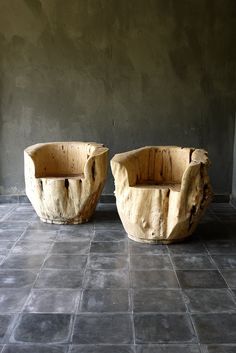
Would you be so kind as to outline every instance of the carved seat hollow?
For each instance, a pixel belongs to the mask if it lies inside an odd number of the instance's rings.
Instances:
[[[63,224],[71,223],[76,224],[86,222],[90,219],[95,209],[106,179],[108,162],[108,149],[101,144],[82,142],[54,142],[50,143],[42,143],[30,146],[24,150],[24,164],[26,193],[40,219],[45,222]]]
[[[208,173],[209,161],[207,151],[200,149],[188,148],[184,148],[173,146],[151,146],[115,155],[111,161],[112,172],[115,180],[115,189],[116,201],[118,212],[124,227],[129,237],[135,241],[147,243],[168,243],[180,241],[192,234],[205,210],[212,199],[212,190],[209,179]]]

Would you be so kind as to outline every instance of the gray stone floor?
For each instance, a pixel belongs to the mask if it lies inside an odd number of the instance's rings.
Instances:
[[[214,353],[236,353],[236,210],[227,204],[213,204],[191,239],[184,243],[167,246],[163,245],[144,245],[128,240],[113,205],[99,205],[92,222],[84,225],[70,226],[51,225],[40,222],[29,204],[0,204],[0,353],[11,353],[25,352],[42,353]]]

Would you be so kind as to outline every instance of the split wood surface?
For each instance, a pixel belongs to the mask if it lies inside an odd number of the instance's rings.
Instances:
[[[90,219],[95,209],[106,179],[108,162],[108,149],[101,144],[81,142],[53,142],[37,144],[26,148],[24,152],[26,193],[40,219],[45,222],[62,224],[71,223],[76,224],[86,222]]]
[[[115,192],[118,211],[124,227],[130,238],[138,242],[155,243],[168,243],[180,241],[192,234],[205,210],[212,198],[212,190],[208,175],[208,171],[209,161],[207,152],[201,149],[187,148],[183,148],[175,146],[150,146],[127,152],[115,155],[111,161],[112,172],[115,179]]]

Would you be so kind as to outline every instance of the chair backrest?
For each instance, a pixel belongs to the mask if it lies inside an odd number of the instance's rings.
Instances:
[[[92,144],[83,142],[54,142],[50,143],[44,143],[32,146],[27,149],[27,153],[29,153],[31,157],[34,162],[35,170],[35,178],[69,176],[74,176],[83,174],[86,162],[89,158],[96,150],[96,146]]]
[[[137,179],[136,184],[180,184],[184,172],[188,166],[191,160],[191,156],[193,149],[189,148],[184,148],[172,146],[159,147],[153,146],[148,146],[135,151],[136,167],[138,164],[138,168]]]

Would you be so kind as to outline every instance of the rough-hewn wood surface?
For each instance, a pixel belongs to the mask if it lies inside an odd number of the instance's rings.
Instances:
[[[24,153],[25,167],[25,177],[26,193],[39,217],[44,222],[64,224],[65,223],[82,223],[88,221],[94,211],[105,182],[107,174],[108,156],[108,149],[101,144],[80,142],[55,142],[49,143],[36,144],[25,149]]]
[[[118,211],[124,227],[130,238],[140,242],[155,243],[159,242],[164,243],[176,242],[182,240],[191,234],[194,230],[199,220],[212,198],[212,190],[208,175],[208,168],[209,164],[208,155],[206,151],[200,149],[188,148],[184,148],[173,146],[151,146],[115,155],[111,161],[112,172],[115,179],[115,192]]]

